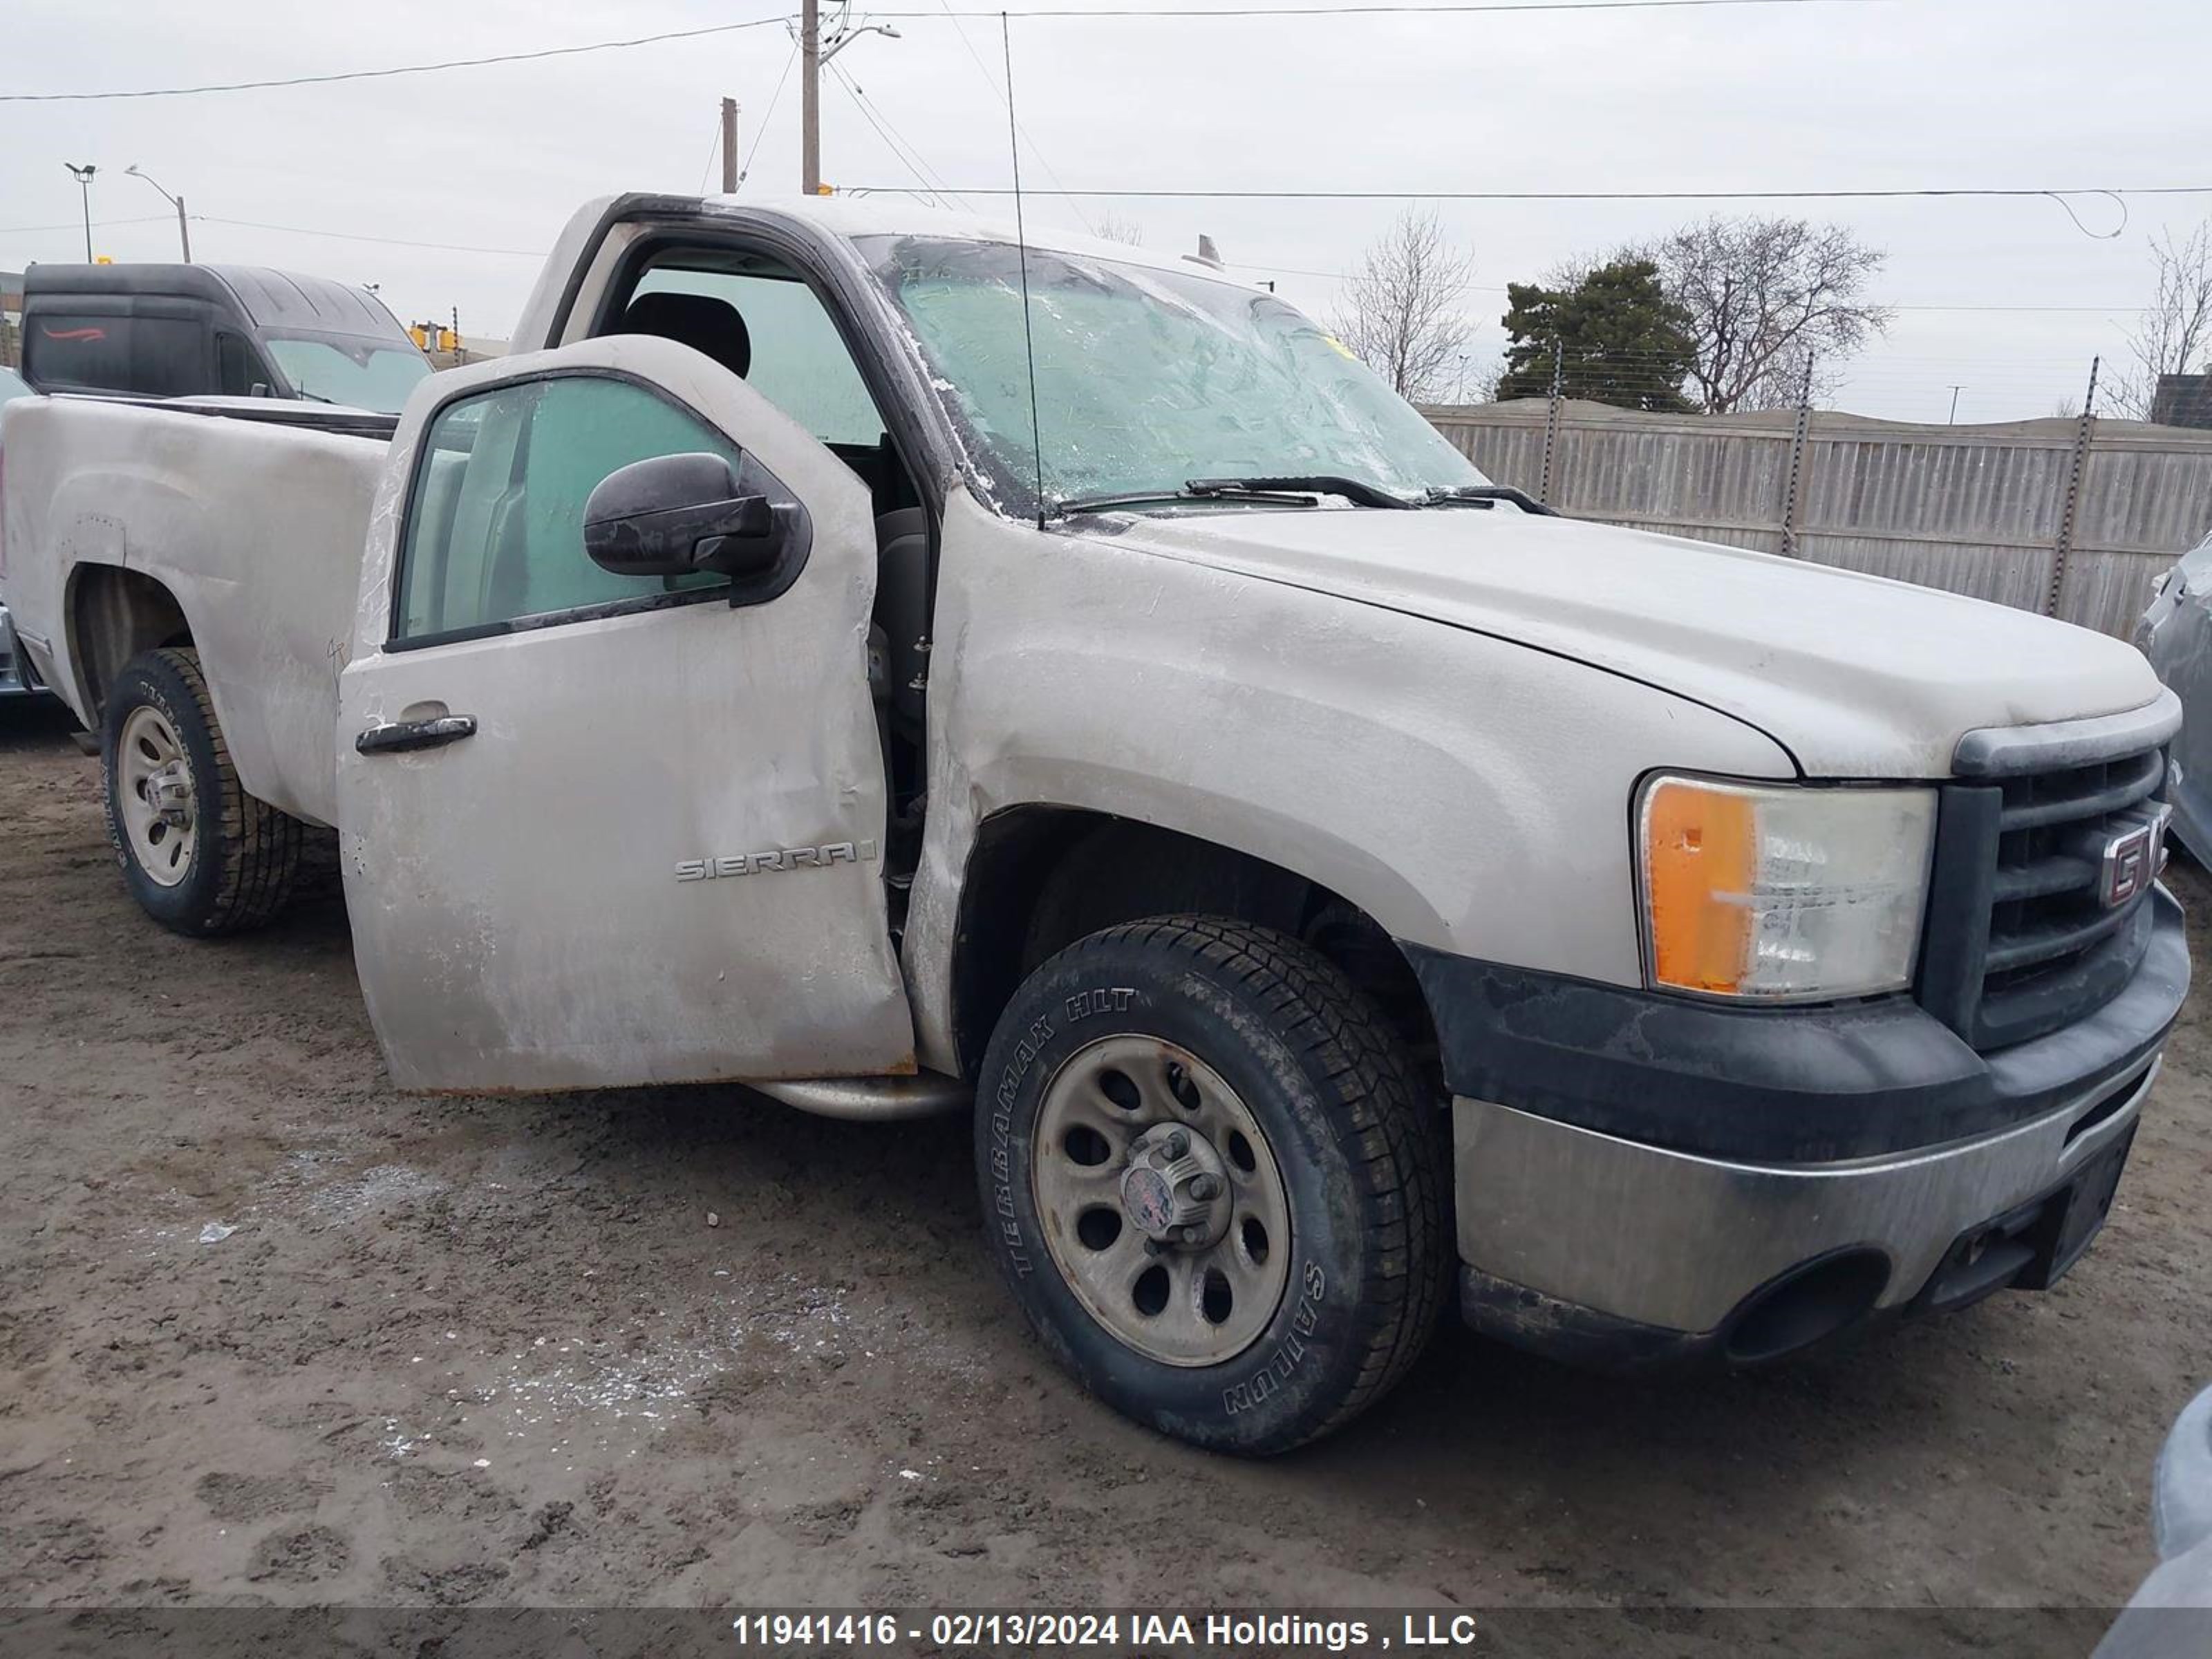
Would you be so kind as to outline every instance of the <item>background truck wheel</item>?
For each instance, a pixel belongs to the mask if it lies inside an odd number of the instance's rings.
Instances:
[[[193,649],[166,648],[142,653],[126,665],[110,692],[102,716],[101,744],[108,829],[128,885],[141,907],[155,920],[179,933],[204,937],[263,926],[286,902],[298,868],[304,825],[245,792],[232,764]]]
[[[1277,1454],[1334,1430],[1388,1393],[1425,1346],[1440,1317],[1450,1263],[1443,1222],[1445,1164],[1438,1116],[1380,1014],[1335,967],[1285,935],[1216,918],[1170,917],[1118,927],[1085,939],[1043,963],[1021,987],[1000,1021],[984,1063],[976,1127],[976,1162],[992,1249],[1039,1338],[1091,1390],[1133,1419],[1206,1449],[1249,1455]]]

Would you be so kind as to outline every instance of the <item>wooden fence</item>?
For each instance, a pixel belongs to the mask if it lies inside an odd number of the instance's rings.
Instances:
[[[1573,401],[1529,400],[1426,410],[1434,424],[1492,480],[1528,490],[1569,514],[1819,561],[2033,609],[2127,638],[2164,568],[2212,530],[2212,434],[2123,421],[2051,419],[1992,426],[1917,426],[1817,411],[1722,416],[1655,415]]]

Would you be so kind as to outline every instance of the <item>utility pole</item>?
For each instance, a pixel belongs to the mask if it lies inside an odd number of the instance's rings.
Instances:
[[[1961,385],[1951,385],[1949,388],[1953,393],[1947,424],[1954,424],[1960,393],[1966,388]]]
[[[723,194],[734,194],[738,189],[738,160],[737,149],[738,106],[735,99],[725,96],[720,101],[722,168],[721,173],[721,190]]]
[[[810,196],[823,193],[820,170],[819,83],[821,69],[848,46],[866,34],[875,33],[892,39],[901,39],[897,29],[884,23],[849,25],[849,4],[839,12],[834,36],[825,46],[821,38],[817,0],[804,0],[799,41],[802,61],[802,190]],[[853,89],[856,98],[861,95],[856,85]]]
[[[88,197],[89,186],[98,170],[96,164],[75,164],[64,162],[64,166],[79,184],[83,213],[85,260],[88,265],[94,262],[91,234]]]
[[[141,178],[173,204],[177,215],[182,263],[191,264],[188,225],[185,200],[181,195],[173,196],[135,163],[126,168],[126,174]]]
[[[821,59],[818,0],[803,0],[800,42],[802,66],[802,192],[810,197],[818,194],[821,183],[819,147],[819,84]]]

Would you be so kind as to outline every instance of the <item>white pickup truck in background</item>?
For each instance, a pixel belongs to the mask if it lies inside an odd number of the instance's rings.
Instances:
[[[1206,1447],[1274,1452],[1324,1433],[1379,1398],[1420,1352],[1449,1294],[1483,1332],[1601,1365],[1757,1362],[2066,1272],[2106,1212],[2188,978],[2179,908],[2157,883],[2175,702],[2125,644],[2014,611],[1791,561],[1564,520],[1497,487],[1295,309],[1203,264],[1050,237],[1022,250],[1008,233],[902,204],[629,197],[588,204],[557,243],[505,360],[433,376],[395,421],[322,407],[24,398],[6,414],[0,579],[33,663],[102,738],[114,843],[140,903],[185,933],[250,927],[282,904],[308,825],[337,828],[361,984],[395,1085],[511,1091],[726,1079],[854,1117],[971,1108],[988,1243],[1045,1345],[1117,1408]]]

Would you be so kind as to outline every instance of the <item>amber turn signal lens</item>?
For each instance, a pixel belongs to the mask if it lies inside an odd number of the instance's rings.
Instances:
[[[1675,779],[1656,784],[1646,799],[1644,824],[1648,908],[1653,975],[1662,984],[1711,993],[1733,994],[1741,984],[1749,954],[1753,921],[1750,901],[1756,858],[1756,828],[1753,801],[1743,794],[1718,792]]]

